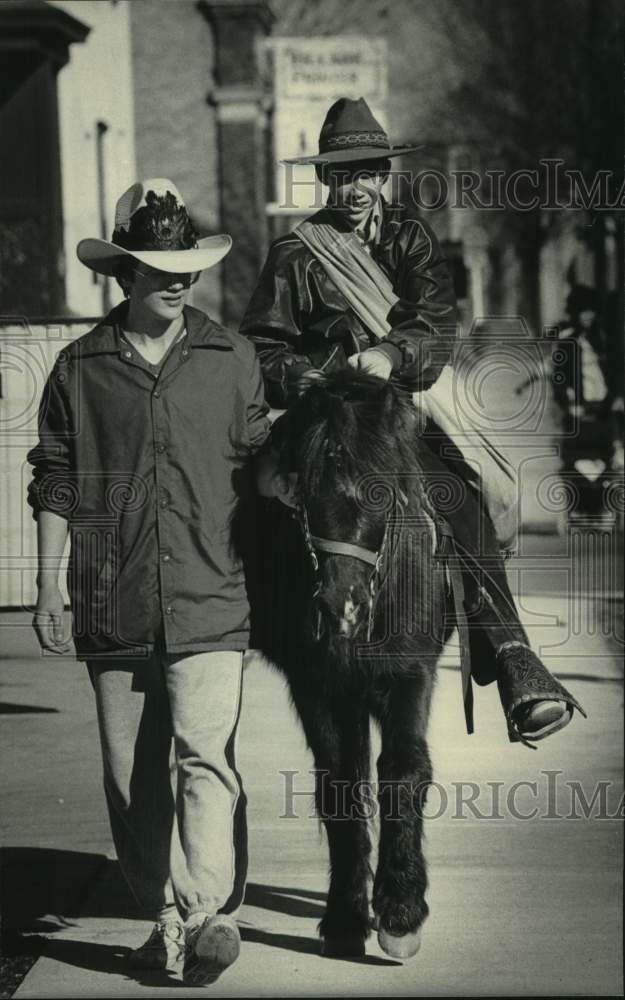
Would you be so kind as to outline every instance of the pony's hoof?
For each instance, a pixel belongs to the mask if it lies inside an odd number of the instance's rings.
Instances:
[[[332,937],[326,936],[322,938],[321,953],[323,957],[334,958],[361,958],[365,956],[365,936],[358,934],[342,937]]]
[[[383,928],[378,929],[378,942],[382,950],[391,957],[403,960],[411,958],[419,951],[421,944],[421,929],[399,936],[393,935]]]

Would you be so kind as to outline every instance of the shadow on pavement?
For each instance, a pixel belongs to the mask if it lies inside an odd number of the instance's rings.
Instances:
[[[54,934],[70,924],[82,909],[82,903],[105,859],[102,855],[48,849],[23,847],[17,848],[6,847],[0,850],[0,878],[2,907],[0,937],[0,997],[11,997],[47,944],[42,934]]]
[[[294,887],[276,886],[253,883],[248,883],[244,901],[246,905],[269,911],[282,913],[292,917],[321,918],[325,910],[326,893]],[[242,922],[240,928],[242,941],[257,943],[298,953],[314,955],[321,952],[321,939],[268,931],[250,926]],[[362,958],[334,959],[370,965],[394,966],[402,964],[395,961],[377,956],[366,956]]]
[[[69,965],[95,972],[101,972],[120,973],[128,971],[125,964],[126,958],[130,951],[127,947],[76,940],[65,938],[48,939],[45,948],[45,956],[56,961]]]
[[[274,948],[283,949],[295,953],[310,955],[321,955],[321,943],[319,938],[314,938],[287,934],[280,932],[272,932],[247,926],[240,926],[241,941],[262,944]],[[328,959],[328,961],[341,961],[380,966],[397,966],[402,964],[391,959],[385,959],[378,956],[365,956],[358,958],[340,958]]]
[[[32,847],[4,847],[0,852],[0,867],[2,882],[2,926],[3,946],[7,943],[6,939],[24,932],[52,931],[60,929],[61,925],[46,918],[53,915],[61,919],[77,916],[86,891],[91,885],[100,867],[105,863],[106,859],[101,855]]]
[[[6,967],[0,968],[0,996],[10,996],[36,959],[43,953],[46,957],[68,965],[94,972],[116,973],[154,987],[172,985],[173,979],[165,972],[140,972],[141,979],[125,965],[129,947],[81,941],[55,935],[74,926],[79,917],[141,919],[116,862],[109,860],[103,855],[43,848],[9,848],[0,850],[0,864],[2,895],[2,918],[0,952],[4,957]],[[3,991],[5,984],[11,991]]]
[[[244,901],[246,905],[252,906],[275,912],[279,912],[296,917],[322,918],[325,907],[325,893],[310,890],[253,883],[247,883]]]
[[[172,985],[173,979],[167,972],[138,972],[129,968],[125,962],[129,949],[121,945],[87,942],[54,935],[60,931],[67,931],[79,917],[142,919],[124,881],[118,864],[99,854],[31,847],[7,847],[0,850],[0,868],[2,879],[2,955],[7,956],[31,955],[33,962],[43,946],[46,957],[89,971],[115,973],[153,987]],[[320,918],[324,911],[325,893],[301,888],[250,883],[247,887],[245,901],[247,905],[297,918]],[[243,923],[241,929],[242,940],[302,954],[320,954],[320,942],[317,938],[260,929]],[[378,965],[394,965],[398,963],[373,956],[349,961]],[[41,934],[51,935],[44,943]]]
[[[58,709],[50,707],[36,706],[4,702],[0,702],[0,715],[27,714],[41,714],[58,713]]]
[[[63,929],[79,916],[104,917],[140,917],[123,879],[118,865],[99,854],[31,847],[5,847],[0,852],[0,865],[2,892],[2,954],[19,953],[21,938],[25,935],[44,932],[53,933]],[[96,881],[104,877],[107,883],[106,892],[90,895]]]
[[[124,977],[127,982],[135,982],[155,989],[179,984],[179,977],[175,971],[163,970],[140,970],[131,968],[126,962],[131,948],[117,944],[108,944],[64,938],[57,938],[48,941],[45,946],[45,957],[72,967],[96,973],[103,973]]]

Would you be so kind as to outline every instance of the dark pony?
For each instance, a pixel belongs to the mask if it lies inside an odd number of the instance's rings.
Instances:
[[[434,514],[428,499],[420,456],[426,447],[419,437],[418,416],[410,397],[376,378],[344,370],[311,387],[274,426],[274,442],[284,472],[297,472],[299,503],[292,513],[275,500],[269,500],[273,521],[264,527],[271,555],[264,568],[265,595],[272,595],[261,613],[268,628],[259,645],[287,677],[291,697],[302,723],[316,767],[316,807],[327,831],[330,859],[330,880],[326,911],[320,923],[324,955],[361,956],[372,925],[377,926],[380,946],[394,957],[409,957],[419,948],[419,929],[428,914],[426,866],[422,851],[422,815],[432,771],[426,735],[436,664],[447,634],[445,571],[435,558]],[[379,856],[369,903],[371,846],[367,821],[377,812],[380,819]],[[379,724],[381,743],[376,786],[370,781],[370,719]]]

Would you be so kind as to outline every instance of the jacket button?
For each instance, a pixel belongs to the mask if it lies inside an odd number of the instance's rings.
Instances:
[[[165,553],[164,555],[163,553],[162,560],[163,562],[167,562],[171,560],[170,559],[171,557],[169,553]]]
[[[156,449],[159,453],[163,453],[165,450],[165,444],[161,442],[160,442],[156,444]]]
[[[127,350],[127,351],[124,352],[124,356],[127,358],[131,358],[132,356],[132,352]]]
[[[171,606],[167,606],[165,610],[166,615],[170,615],[173,613],[173,609]]]
[[[168,501],[166,498],[162,498],[159,503],[160,507],[164,509],[168,506]]]
[[[153,394],[154,398],[159,398],[160,396],[160,391],[158,390],[154,390]]]

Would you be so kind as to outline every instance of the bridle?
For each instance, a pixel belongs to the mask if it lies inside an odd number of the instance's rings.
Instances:
[[[301,527],[305,544],[312,564],[314,576],[314,586],[312,598],[316,606],[317,615],[315,628],[313,634],[315,641],[319,641],[322,634],[322,619],[318,599],[322,586],[319,568],[318,551],[355,558],[373,567],[369,579],[368,587],[369,591],[368,603],[367,642],[371,641],[376,600],[380,590],[381,575],[389,540],[392,517],[391,513],[387,514],[382,540],[379,548],[374,551],[358,544],[316,536],[311,533],[307,509],[304,500],[299,500],[296,509],[296,515]]]
[[[386,560],[392,524],[397,522],[393,515],[393,506],[386,517],[384,532],[379,549],[374,551],[359,545],[312,535],[305,503],[300,498],[294,513],[300,524],[315,576],[315,584],[312,596],[317,612],[316,624],[313,634],[314,641],[319,641],[322,635],[322,618],[318,600],[321,589],[321,582],[317,552],[322,551],[337,555],[354,557],[373,567],[369,580],[367,643],[371,641],[375,611],[376,599],[390,572],[395,559]],[[448,587],[453,599],[460,642],[460,658],[465,716],[468,734],[473,732],[473,694],[471,680],[471,662],[469,636],[465,607],[464,585],[456,551],[456,543],[449,524],[434,513],[434,558],[443,562],[448,580]],[[402,504],[396,499],[395,507],[399,505],[403,512],[408,500],[402,492]],[[386,561],[387,565],[386,574],[382,580],[382,569]]]

